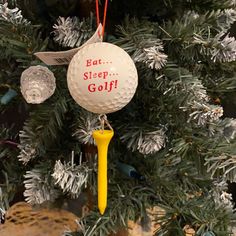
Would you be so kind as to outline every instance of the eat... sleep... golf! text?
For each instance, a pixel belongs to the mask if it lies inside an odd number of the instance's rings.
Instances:
[[[107,80],[110,78],[117,76],[118,76],[118,73],[107,72],[109,70],[97,72],[92,71],[92,70],[92,69],[95,65],[97,67],[103,65],[111,66],[108,64],[112,64],[112,62],[103,62],[102,59],[98,59],[94,60],[90,59],[87,59],[86,62],[86,68],[90,68],[91,70],[91,71],[85,71],[83,75],[83,79],[86,80],[91,81],[91,82],[88,86],[88,91],[92,93],[95,92],[104,92],[102,91],[110,92],[114,89],[116,89],[118,84],[118,80],[117,79],[115,80],[113,79],[108,82]],[[93,83],[92,80],[95,80],[93,79],[104,80],[104,82],[103,83],[98,85],[98,83]]]

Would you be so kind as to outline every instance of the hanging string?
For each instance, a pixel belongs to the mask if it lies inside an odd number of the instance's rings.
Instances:
[[[113,129],[108,120],[106,115],[104,114],[100,114],[102,115],[99,115],[98,119],[99,119],[101,126],[101,128],[102,132],[103,132],[105,128],[105,123],[107,125],[110,130],[114,130]]]
[[[100,22],[99,9],[99,7],[98,0],[96,0],[96,12],[97,24],[97,28],[99,26]]]
[[[100,37],[101,36],[103,37],[104,36],[106,21],[107,12],[108,0],[105,0],[104,12],[103,17],[103,21],[102,26],[103,26],[102,30],[102,34],[100,35],[100,32],[98,32]],[[99,7],[99,0],[96,0],[96,14],[97,22],[97,26],[99,26],[100,22]]]

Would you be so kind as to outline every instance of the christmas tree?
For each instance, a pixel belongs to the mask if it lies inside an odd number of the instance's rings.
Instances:
[[[184,235],[221,236],[232,235],[234,223],[232,196],[228,191],[228,184],[236,181],[236,120],[224,113],[224,104],[234,105],[232,97],[236,89],[236,40],[229,31],[236,20],[236,2],[232,0],[151,0],[109,1],[104,40],[124,49],[134,61],[138,72],[138,88],[131,102],[121,110],[106,115],[115,133],[109,147],[108,160],[108,203],[104,215],[100,214],[97,205],[97,149],[91,132],[100,128],[100,122],[97,115],[84,109],[75,102],[69,93],[66,80],[68,65],[47,66],[33,54],[44,51],[63,51],[79,47],[85,43],[96,31],[95,1],[83,0],[17,0],[1,1],[0,3],[0,107],[1,111],[0,150],[0,218],[3,222],[5,212],[16,202],[24,200],[34,206],[46,206],[64,208],[77,214],[81,218],[78,222],[78,232],[67,231],[64,235],[118,235],[122,233],[132,235],[139,235],[134,228],[149,235],[178,236]],[[41,100],[34,103],[26,98],[33,89],[42,83],[38,75],[46,75],[50,77],[39,96]],[[31,81],[23,80],[23,75],[28,68],[32,69]],[[105,1],[100,1],[100,12],[102,12]],[[35,93],[33,99],[37,100]]]

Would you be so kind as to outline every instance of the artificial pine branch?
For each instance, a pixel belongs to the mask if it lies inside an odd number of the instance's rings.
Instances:
[[[33,205],[37,204],[41,204],[48,201],[53,202],[59,196],[60,192],[59,190],[55,188],[55,184],[53,179],[51,176],[52,170],[52,166],[50,166],[47,162],[36,165],[32,170],[25,172],[27,173],[23,176],[25,177],[24,183],[25,187],[24,195],[26,199],[27,202]]]
[[[85,19],[81,21],[79,21],[77,17],[67,17],[69,18],[59,17],[57,21],[57,22],[58,23],[53,26],[54,30],[53,32],[54,36],[54,41],[57,42],[64,47],[79,47],[91,37],[94,31],[93,32],[92,25],[92,17],[91,15],[90,19]]]
[[[11,146],[7,145],[6,141],[12,139],[12,137],[10,133],[10,129],[7,128],[3,126],[1,126],[0,131],[0,158],[5,158],[9,156],[11,156],[11,154],[14,149],[11,148]]]
[[[1,38],[0,43],[0,47],[3,54],[4,58],[10,59],[14,58],[17,62],[26,63],[28,66],[34,58],[33,53],[40,51],[44,51],[47,46],[48,38],[42,40],[41,33],[39,33],[40,27],[32,24],[24,18],[18,8],[10,9],[7,6],[7,4],[0,4],[0,34]]]
[[[55,184],[60,186],[63,191],[63,192],[70,193],[72,197],[78,197],[82,190],[82,189],[87,187],[88,178],[89,172],[88,166],[84,163],[80,163],[80,165],[74,165],[74,163],[70,163],[72,162],[62,164],[60,160],[59,160],[55,162],[54,171],[52,175],[55,181]]]
[[[63,126],[63,122],[66,113],[68,109],[67,102],[66,98],[62,96],[58,93],[57,95],[54,95],[54,100],[53,105],[46,103],[39,105],[37,109],[30,114],[30,118],[25,124],[22,131],[20,133],[20,143],[19,147],[21,151],[18,159],[25,163],[26,163],[37,156],[43,157],[46,152],[47,148],[49,148],[53,143],[58,141],[58,135]]]
[[[157,152],[161,149],[165,147],[166,137],[164,129],[155,127],[136,127],[128,125],[124,125],[124,126],[119,128],[127,131],[120,137],[123,142],[127,143],[127,147],[133,151],[137,150],[144,155],[152,154]]]
[[[15,187],[13,183],[12,185],[9,181],[7,173],[6,172],[2,174],[4,174],[4,178],[5,182],[3,183],[1,180],[0,195],[0,208],[2,211],[3,212],[9,208],[10,206],[10,201],[13,199],[14,195]],[[0,214],[1,216],[1,212]]]
[[[126,18],[126,20],[123,25],[118,27],[118,32],[119,38],[115,39],[114,43],[120,46],[129,53],[135,62],[142,62],[148,65],[149,68],[154,69],[161,69],[166,64],[167,60],[167,55],[163,51],[163,45],[160,39],[157,38],[155,34],[156,32],[156,24],[151,24],[145,21],[141,22],[137,21],[139,20]],[[129,26],[132,21],[132,27]]]
[[[188,9],[194,9],[199,12],[201,12],[208,11],[209,9],[213,10],[218,9],[226,9],[230,8],[235,7],[236,3],[235,0],[226,0],[222,2],[221,0],[190,0],[192,1],[186,0],[176,0],[178,1],[168,0],[170,1],[166,2],[167,7],[176,9],[181,10],[177,8]]]
[[[108,200],[110,204],[109,205],[104,216],[97,222],[97,219],[100,217],[97,211],[93,211],[87,216],[83,220],[87,226],[91,225],[90,229],[93,228],[93,224],[97,226],[93,229],[93,235],[97,235],[102,236],[109,235],[109,233],[114,233],[121,228],[127,227],[128,219],[137,219],[141,215],[142,218],[145,214],[146,210],[145,206],[148,206],[148,202],[150,201],[150,198],[155,197],[155,195],[151,188],[142,186],[131,187],[131,183],[127,183],[125,188],[118,185],[114,183],[110,185],[110,196]],[[123,209],[122,211],[119,209]]]
[[[230,155],[226,153],[222,153],[222,154],[218,156],[214,156],[206,158],[206,164],[208,168],[208,172],[210,172],[212,178],[220,176],[222,176],[223,179],[231,182],[235,182],[236,180],[235,176],[236,174],[236,156],[231,154],[232,155]]]
[[[175,20],[174,22],[170,21],[165,24],[166,25],[160,27],[161,31],[160,37],[164,37],[164,42],[168,50],[169,56],[176,58],[177,54],[172,53],[179,53],[180,55],[178,60],[184,62],[191,61],[196,63],[199,61],[207,61],[212,58],[213,61],[215,55],[214,50],[220,49],[222,42],[221,36],[226,33],[236,19],[236,12],[232,9],[233,10],[216,11],[208,12],[203,15],[201,15],[193,11],[186,12],[184,17],[180,19]],[[234,48],[229,48],[232,52],[231,59],[229,55],[227,61],[233,60],[233,55]],[[232,39],[231,42],[232,45]]]
[[[92,136],[92,132],[95,130],[99,129],[101,125],[99,121],[99,116],[83,109],[81,109],[74,115],[76,116],[75,123],[73,126],[74,131],[73,136],[80,142],[84,144],[94,144],[94,140]]]
[[[14,25],[27,25],[31,23],[25,19],[24,18],[21,13],[21,12],[18,8],[14,8],[12,9],[8,8],[8,4],[7,2],[3,4],[0,4],[0,20],[3,21],[9,22],[13,24]]]
[[[135,15],[139,4],[142,5],[142,16],[149,16],[144,20],[126,20],[122,26],[118,27],[118,33],[113,42],[125,49],[135,60],[139,76],[139,85],[135,96],[127,107],[109,116],[116,134],[116,140],[109,148],[109,203],[105,216],[101,217],[95,207],[84,220],[84,234],[102,236],[126,226],[128,221],[140,218],[145,227],[146,208],[160,205],[166,210],[161,231],[156,234],[182,236],[186,225],[191,225],[199,235],[204,235],[209,229],[218,235],[229,235],[228,227],[232,209],[230,196],[225,190],[226,180],[235,180],[235,119],[221,119],[223,110],[220,102],[215,103],[211,96],[235,90],[235,39],[227,34],[231,25],[235,20],[235,0],[190,0],[164,1],[151,0],[143,7],[144,1],[131,1],[125,2],[125,11],[133,7],[131,15]],[[69,98],[64,80],[60,78],[57,82],[59,92],[45,103],[34,107],[20,135],[20,159],[26,163],[35,158],[29,165],[43,160],[45,168],[35,168],[27,173],[27,197],[33,198],[33,192],[40,192],[39,202],[50,199],[50,190],[55,189],[55,183],[51,183],[54,163],[47,160],[58,160],[57,177],[62,187],[69,191],[75,184],[74,172],[66,178],[71,166],[61,163],[69,161],[61,154],[68,153],[67,146],[71,150],[80,150],[80,143],[93,144],[91,132],[99,126],[96,116],[79,110]],[[48,45],[46,33],[52,31],[53,25],[58,16],[52,11],[49,18],[47,6],[55,6],[57,1],[27,1],[17,1],[23,5],[30,3],[41,7],[32,18],[43,19],[46,23],[39,27],[28,24],[17,24],[24,21],[18,10],[10,11],[9,21],[4,14],[0,21],[0,52],[2,60],[0,78],[17,87],[21,70],[18,66],[27,66],[32,63],[32,53],[43,49]],[[64,18],[56,28],[59,43],[65,46],[78,46],[91,32],[76,20],[72,18]],[[22,168],[16,167],[16,153],[13,158],[4,148],[1,164],[13,187],[21,182]],[[134,166],[144,177],[142,181],[125,176],[115,168],[117,160]],[[79,176],[86,180],[96,196],[96,175],[97,169],[96,160],[88,165],[92,172],[88,179],[82,168]],[[50,42],[50,49],[58,48],[55,43]],[[129,151],[121,141],[125,142],[134,152]],[[64,72],[65,68],[58,67],[58,73]],[[71,133],[79,141],[76,145]],[[82,153],[85,158],[92,153]],[[107,26],[108,34],[113,31]],[[67,183],[68,179],[72,180],[73,184]],[[66,0],[60,6],[70,2]],[[78,13],[76,9],[69,12]],[[17,72],[12,77],[12,71]],[[155,223],[161,223],[157,218]],[[112,12],[111,17],[117,12]],[[76,5],[74,0],[72,7]],[[69,11],[65,11],[65,17]]]

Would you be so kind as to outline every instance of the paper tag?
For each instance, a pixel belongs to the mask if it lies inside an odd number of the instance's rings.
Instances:
[[[96,31],[90,39],[88,40],[81,46],[80,47],[65,51],[52,52],[38,52],[33,54],[36,56],[47,65],[64,65],[69,64],[74,55],[81,49],[86,45],[98,42],[102,42],[102,37],[98,35],[100,35],[102,31],[102,24],[100,23]]]

